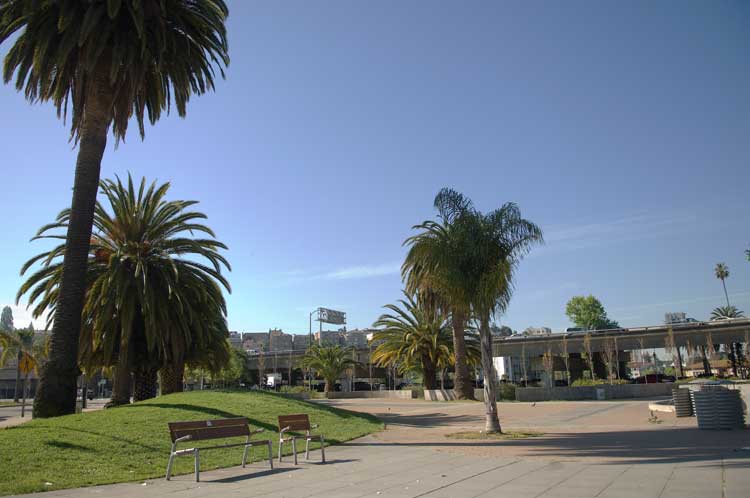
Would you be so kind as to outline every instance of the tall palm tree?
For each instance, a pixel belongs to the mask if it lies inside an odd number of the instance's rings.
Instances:
[[[130,176],[125,184],[118,179],[101,181],[101,188],[108,207],[97,201],[94,221],[95,231],[91,238],[79,352],[82,365],[92,368],[117,364],[113,404],[129,402],[131,372],[136,382],[136,400],[155,395],[156,371],[162,366],[172,366],[181,372],[187,359],[201,354],[213,354],[210,344],[224,344],[214,336],[228,337],[225,320],[226,306],[221,288],[231,291],[221,269],[231,267],[219,251],[227,246],[216,240],[213,231],[201,222],[207,215],[189,209],[196,201],[166,201],[170,183],[146,185],[144,178],[136,188]],[[48,317],[55,316],[62,290],[66,245],[62,244],[29,260],[22,268],[23,275],[38,261],[42,267],[30,275],[18,291],[17,300],[28,293],[33,315],[37,317],[48,311]],[[71,210],[62,211],[55,222],[41,228],[36,238],[61,238],[55,231],[68,228]]]
[[[470,256],[471,247],[463,232],[457,228],[459,220],[470,212],[473,207],[471,201],[459,193],[449,189],[442,189],[435,198],[434,206],[438,213],[438,221],[428,220],[412,228],[420,231],[417,235],[407,238],[403,245],[410,247],[402,267],[402,276],[408,293],[426,292],[437,297],[440,306],[450,313],[453,335],[455,362],[454,377],[454,390],[458,399],[474,399],[473,387],[469,373],[465,340],[464,336],[471,313],[471,294],[469,289],[472,284],[466,274],[473,262]]]
[[[729,276],[729,271],[727,265],[724,263],[717,263],[714,269],[715,274],[716,278],[721,280],[723,287],[727,304],[728,307],[730,304],[726,287],[725,281]]]
[[[454,364],[452,333],[445,312],[435,307],[429,307],[420,299],[404,293],[406,298],[398,301],[400,305],[390,304],[384,307],[392,313],[384,313],[373,325],[379,328],[373,335],[373,339],[378,345],[372,355],[372,361],[380,366],[397,367],[402,374],[408,371],[414,371],[422,374],[425,389],[436,389],[436,372]],[[468,333],[465,338],[467,345],[467,354],[470,360],[476,360],[479,356],[478,340]]]
[[[357,362],[353,359],[351,348],[345,348],[337,345],[331,346],[312,345],[307,351],[300,362],[300,367],[315,369],[325,381],[325,393],[333,392],[335,387],[335,383],[347,369],[357,367]]]
[[[473,309],[479,323],[481,346],[482,367],[484,374],[484,396],[487,432],[500,432],[501,428],[497,412],[496,399],[496,377],[494,373],[491,325],[491,319],[498,314],[505,312],[512,296],[514,272],[524,255],[528,253],[532,246],[543,242],[543,236],[540,228],[522,217],[519,208],[513,203],[506,203],[501,208],[485,214],[473,208],[458,221],[460,231],[465,233],[464,238],[471,241],[469,254],[473,261],[465,276],[473,285],[467,287]]]
[[[79,145],[70,213],[67,221],[66,246],[58,304],[55,309],[50,358],[42,372],[34,407],[35,417],[50,417],[75,412],[78,343],[86,284],[86,272],[100,169],[110,127],[117,142],[125,138],[130,118],[134,115],[143,138],[145,117],[153,124],[174,104],[180,116],[184,116],[189,98],[213,88],[217,68],[222,77],[229,62],[225,23],[229,11],[223,0],[119,0],[115,1],[45,0],[0,0],[0,44],[16,36],[4,61],[3,76],[6,83],[15,78],[15,86],[31,102],[52,101],[60,115],[66,116],[70,103],[71,117],[71,138]]]

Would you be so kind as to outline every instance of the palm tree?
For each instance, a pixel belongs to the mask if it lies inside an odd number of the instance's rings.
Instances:
[[[404,293],[406,298],[398,301],[400,306],[392,304],[384,306],[392,313],[386,313],[380,316],[373,326],[380,328],[373,335],[372,340],[379,343],[372,355],[372,361],[380,366],[389,367],[397,367],[402,374],[408,371],[414,371],[422,374],[425,389],[436,389],[436,374],[454,363],[452,334],[445,313],[437,307],[426,305],[423,300]],[[478,341],[471,335],[466,334],[465,338],[467,345],[467,354],[470,359],[476,359],[479,355]]]
[[[725,281],[729,276],[729,271],[727,265],[724,263],[717,263],[714,270],[716,278],[721,280],[723,287],[728,308],[730,304],[726,287]]]
[[[442,189],[435,198],[434,206],[438,213],[439,221],[428,220],[411,228],[421,231],[417,235],[407,238],[403,244],[410,247],[402,267],[402,276],[408,293],[426,292],[436,296],[438,305],[450,313],[453,336],[455,365],[454,390],[458,399],[474,399],[474,394],[468,368],[466,346],[464,337],[471,312],[471,297],[470,289],[473,284],[467,276],[472,263],[470,241],[465,238],[465,233],[457,229],[458,221],[472,209],[472,202],[459,193],[449,189]]]
[[[221,350],[228,334],[225,321],[226,307],[221,287],[230,292],[229,284],[222,272],[222,268],[230,269],[229,264],[219,252],[225,245],[216,240],[213,231],[201,222],[207,216],[189,209],[196,201],[166,201],[169,183],[147,186],[144,178],[137,189],[130,176],[126,182],[107,180],[101,182],[101,190],[110,210],[97,201],[94,221],[95,231],[91,238],[79,353],[82,364],[88,368],[116,365],[113,404],[128,403],[130,396],[130,377],[132,372],[136,384],[135,400],[155,396],[157,371],[161,367],[172,367],[182,373],[185,361],[199,361],[201,355],[213,355],[217,347],[219,357],[228,358],[228,353]],[[62,291],[66,245],[62,244],[29,260],[22,268],[23,275],[38,261],[42,267],[30,275],[18,291],[17,300],[27,293],[35,318],[47,312],[49,317],[55,316]],[[54,230],[68,228],[71,209],[62,211],[55,222],[41,228],[35,238],[60,238]],[[189,238],[186,233],[204,235]]]
[[[10,358],[15,358],[16,362],[16,375],[14,391],[14,402],[19,403],[22,387],[22,374],[21,361],[26,350],[30,349],[33,338],[33,330],[30,334],[27,329],[16,329],[11,332],[3,332],[3,344],[1,344],[3,348],[0,358],[0,366],[5,365]]]
[[[744,312],[740,310],[733,306],[722,306],[714,309],[711,314],[711,321],[726,319],[739,318],[744,318]]]
[[[31,102],[52,101],[60,115],[66,116],[69,102],[71,109],[71,137],[79,146],[70,214],[68,218],[63,272],[53,325],[50,358],[42,372],[34,407],[35,417],[49,417],[75,412],[78,343],[86,285],[88,258],[101,164],[110,127],[117,142],[125,138],[129,120],[134,114],[143,139],[145,117],[153,124],[174,104],[180,116],[184,116],[189,98],[213,88],[216,68],[222,76],[229,62],[225,23],[229,11],[223,0],[129,0],[107,1],[53,0],[0,0],[0,44],[16,36],[4,61],[3,76],[6,83],[15,78],[15,86]]]
[[[744,357],[743,352],[743,344],[740,342],[735,342],[726,345],[728,355],[735,375],[737,375],[739,369],[742,365],[742,361]],[[744,318],[744,312],[733,306],[723,306],[714,309],[711,314],[711,321],[739,318]]]
[[[464,238],[471,241],[469,254],[473,261],[465,275],[471,284],[467,288],[475,315],[478,319],[481,343],[482,368],[484,373],[484,396],[487,432],[501,432],[497,410],[496,401],[496,375],[494,374],[491,320],[494,316],[505,312],[512,296],[514,272],[524,255],[528,253],[532,246],[544,242],[540,228],[522,217],[519,208],[513,203],[506,203],[500,208],[484,215],[470,206],[468,211],[458,222],[461,231],[466,234]]]
[[[300,367],[314,369],[322,376],[325,381],[325,392],[329,393],[334,391],[335,383],[347,369],[356,367],[357,363],[353,358],[351,348],[345,348],[337,345],[329,346],[313,345],[307,350],[300,363]]]

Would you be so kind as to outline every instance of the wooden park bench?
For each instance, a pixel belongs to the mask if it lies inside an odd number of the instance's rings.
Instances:
[[[248,418],[240,418],[222,419],[168,423],[172,444],[165,478],[170,481],[174,457],[184,455],[194,454],[195,480],[199,483],[200,475],[200,451],[214,449],[244,446],[242,462],[242,468],[246,466],[248,449],[254,446],[267,446],[268,452],[268,462],[273,470],[272,449],[271,439],[251,441],[251,435],[265,431],[264,429],[250,430],[248,423]],[[205,441],[245,436],[245,442],[238,442],[211,446],[187,448],[178,450],[177,445],[181,442]]]
[[[305,459],[309,461],[309,445],[311,440],[320,440],[322,461],[325,464],[325,451],[324,446],[325,444],[323,435],[311,435],[311,429],[318,428],[317,424],[311,425],[308,414],[294,414],[292,415],[284,415],[278,417],[279,431],[279,448],[278,457],[280,463],[282,458],[282,449],[283,443],[291,441],[294,460],[294,465],[298,464],[297,458],[296,443],[297,438],[306,440]],[[284,436],[291,431],[305,431],[305,435],[292,435]]]

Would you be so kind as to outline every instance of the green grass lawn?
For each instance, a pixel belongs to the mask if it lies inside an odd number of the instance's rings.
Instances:
[[[377,418],[364,414],[355,413],[268,393],[227,391],[197,391],[169,395],[123,407],[49,419],[37,419],[19,426],[0,430],[0,495],[5,495],[164,477],[170,444],[167,422],[247,416],[252,427],[266,429],[265,433],[254,436],[255,439],[272,439],[276,451],[278,438],[276,417],[281,414],[308,413],[312,422],[321,425],[315,432],[324,434],[327,444],[342,442],[380,430],[384,426]],[[240,465],[243,448],[237,447],[201,452],[201,470]],[[175,459],[175,474],[192,472],[193,458],[185,456]],[[254,448],[254,461],[260,460],[266,452],[261,448]],[[207,446],[223,440],[201,442],[196,446]],[[311,447],[318,448],[318,443],[311,443]]]
[[[21,402],[17,403],[12,401],[2,401],[4,402],[0,402],[0,407],[4,407],[21,406]],[[31,406],[31,402],[27,399],[27,406]]]

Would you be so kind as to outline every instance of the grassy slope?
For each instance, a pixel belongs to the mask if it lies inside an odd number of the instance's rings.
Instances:
[[[272,439],[276,451],[278,441],[276,418],[279,414],[309,413],[312,422],[321,425],[316,431],[325,435],[327,444],[345,441],[382,429],[382,423],[372,416],[349,412],[267,393],[204,391],[169,395],[124,407],[45,420],[37,419],[20,426],[0,430],[0,495],[12,494],[146,479],[164,476],[170,445],[166,422],[246,416],[252,426],[266,429],[265,433],[253,437],[257,439]],[[201,452],[201,470],[241,464],[242,447]],[[192,471],[192,457],[176,458],[175,473],[188,473]],[[254,450],[255,461],[265,453],[261,447]],[[211,445],[210,440],[199,446]]]

